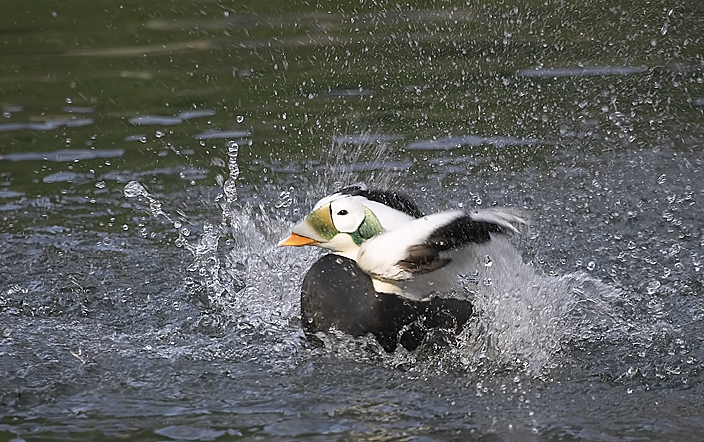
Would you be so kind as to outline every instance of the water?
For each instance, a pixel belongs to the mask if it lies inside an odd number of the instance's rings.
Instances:
[[[704,434],[702,261],[704,242],[700,207],[704,198],[702,101],[704,97],[702,4],[693,0],[667,3],[430,3],[402,5],[369,2],[331,9],[303,3],[132,2],[110,5],[80,0],[67,5],[4,1],[0,10],[7,21],[0,52],[0,439],[286,440],[700,440]],[[306,342],[298,321],[300,280],[320,251],[274,247],[320,198],[342,185],[360,181],[407,192],[427,211],[509,206],[526,212],[531,222],[485,265],[493,277],[466,282],[479,312],[451,349],[386,353],[369,337],[355,339],[334,332],[320,337],[323,345]]]

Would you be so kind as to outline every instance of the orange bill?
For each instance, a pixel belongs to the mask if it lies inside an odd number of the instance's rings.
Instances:
[[[294,233],[292,233],[289,237],[279,243],[278,246],[297,246],[314,245],[319,244],[319,241]]]

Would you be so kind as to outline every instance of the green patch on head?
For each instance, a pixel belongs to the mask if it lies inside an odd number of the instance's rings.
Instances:
[[[361,243],[385,231],[381,225],[380,221],[372,211],[365,206],[365,217],[358,230],[351,235],[354,241],[357,245],[361,245]]]
[[[308,215],[306,219],[313,229],[323,237],[326,241],[330,241],[336,235],[340,233],[334,226],[330,211],[330,206],[326,205]]]

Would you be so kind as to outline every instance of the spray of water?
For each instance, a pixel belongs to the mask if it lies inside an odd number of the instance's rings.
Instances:
[[[187,269],[195,275],[188,279],[195,289],[207,294],[207,306],[202,322],[224,333],[236,333],[256,347],[272,354],[296,354],[304,344],[298,322],[300,283],[305,273],[321,252],[311,248],[275,248],[276,243],[285,236],[295,219],[275,215],[265,203],[246,203],[239,200],[236,183],[239,173],[237,161],[239,146],[231,142],[228,146],[228,176],[217,179],[223,191],[215,198],[222,215],[218,223],[205,221],[202,232],[195,235],[175,221],[179,236],[177,244],[192,252],[193,261]],[[467,282],[462,295],[473,300],[477,314],[459,337],[456,346],[433,360],[436,365],[486,373],[511,368],[537,375],[559,364],[559,356],[564,345],[578,333],[611,321],[606,298],[615,294],[613,289],[579,273],[557,277],[544,275],[524,260],[508,238],[497,237],[487,249],[477,250],[478,255],[484,257],[477,274]],[[322,159],[308,182],[281,192],[278,201],[270,204],[283,210],[299,204],[300,213],[305,214],[317,199],[346,184],[363,181],[374,187],[392,189],[400,188],[402,168],[397,168],[390,159],[388,145],[382,142],[351,144],[346,140],[334,145],[328,157]],[[335,332],[320,335],[326,347],[314,351],[380,362],[397,367],[416,367],[427,364],[428,353],[399,351],[389,356],[369,337],[356,339]],[[147,198],[153,217],[162,216],[171,219],[161,208],[161,204],[139,183],[132,181],[125,186],[125,196]],[[614,323],[605,325],[613,330]]]

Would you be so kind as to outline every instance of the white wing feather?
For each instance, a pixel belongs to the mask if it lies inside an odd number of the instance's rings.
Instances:
[[[423,245],[435,231],[468,214],[460,211],[449,211],[435,214],[412,220],[397,228],[376,236],[362,244],[356,260],[361,269],[371,276],[378,291],[393,293],[413,299],[424,299],[433,292],[449,290],[457,279],[459,273],[468,271],[467,266],[478,266],[476,253],[468,253],[467,247],[486,247],[486,245],[466,244],[459,249],[442,252],[442,258],[450,258],[451,264],[426,274],[417,275],[400,265],[401,260],[407,259],[411,247]],[[489,209],[474,212],[469,215],[473,221],[492,223],[508,231],[519,232],[516,225],[528,223],[525,219],[504,209]]]
[[[357,263],[361,269],[372,276],[387,280],[406,280],[412,278],[413,274],[399,266],[399,262],[406,258],[409,249],[413,246],[423,244],[434,231],[464,215],[462,211],[452,211],[439,213],[412,220],[397,228],[376,236],[364,242],[360,248],[357,258]]]
[[[520,233],[516,226],[520,224],[527,224],[527,220],[511,213],[511,211],[504,209],[500,209],[489,209],[473,211],[473,212],[469,214],[473,220],[486,222],[498,225],[515,233]]]

